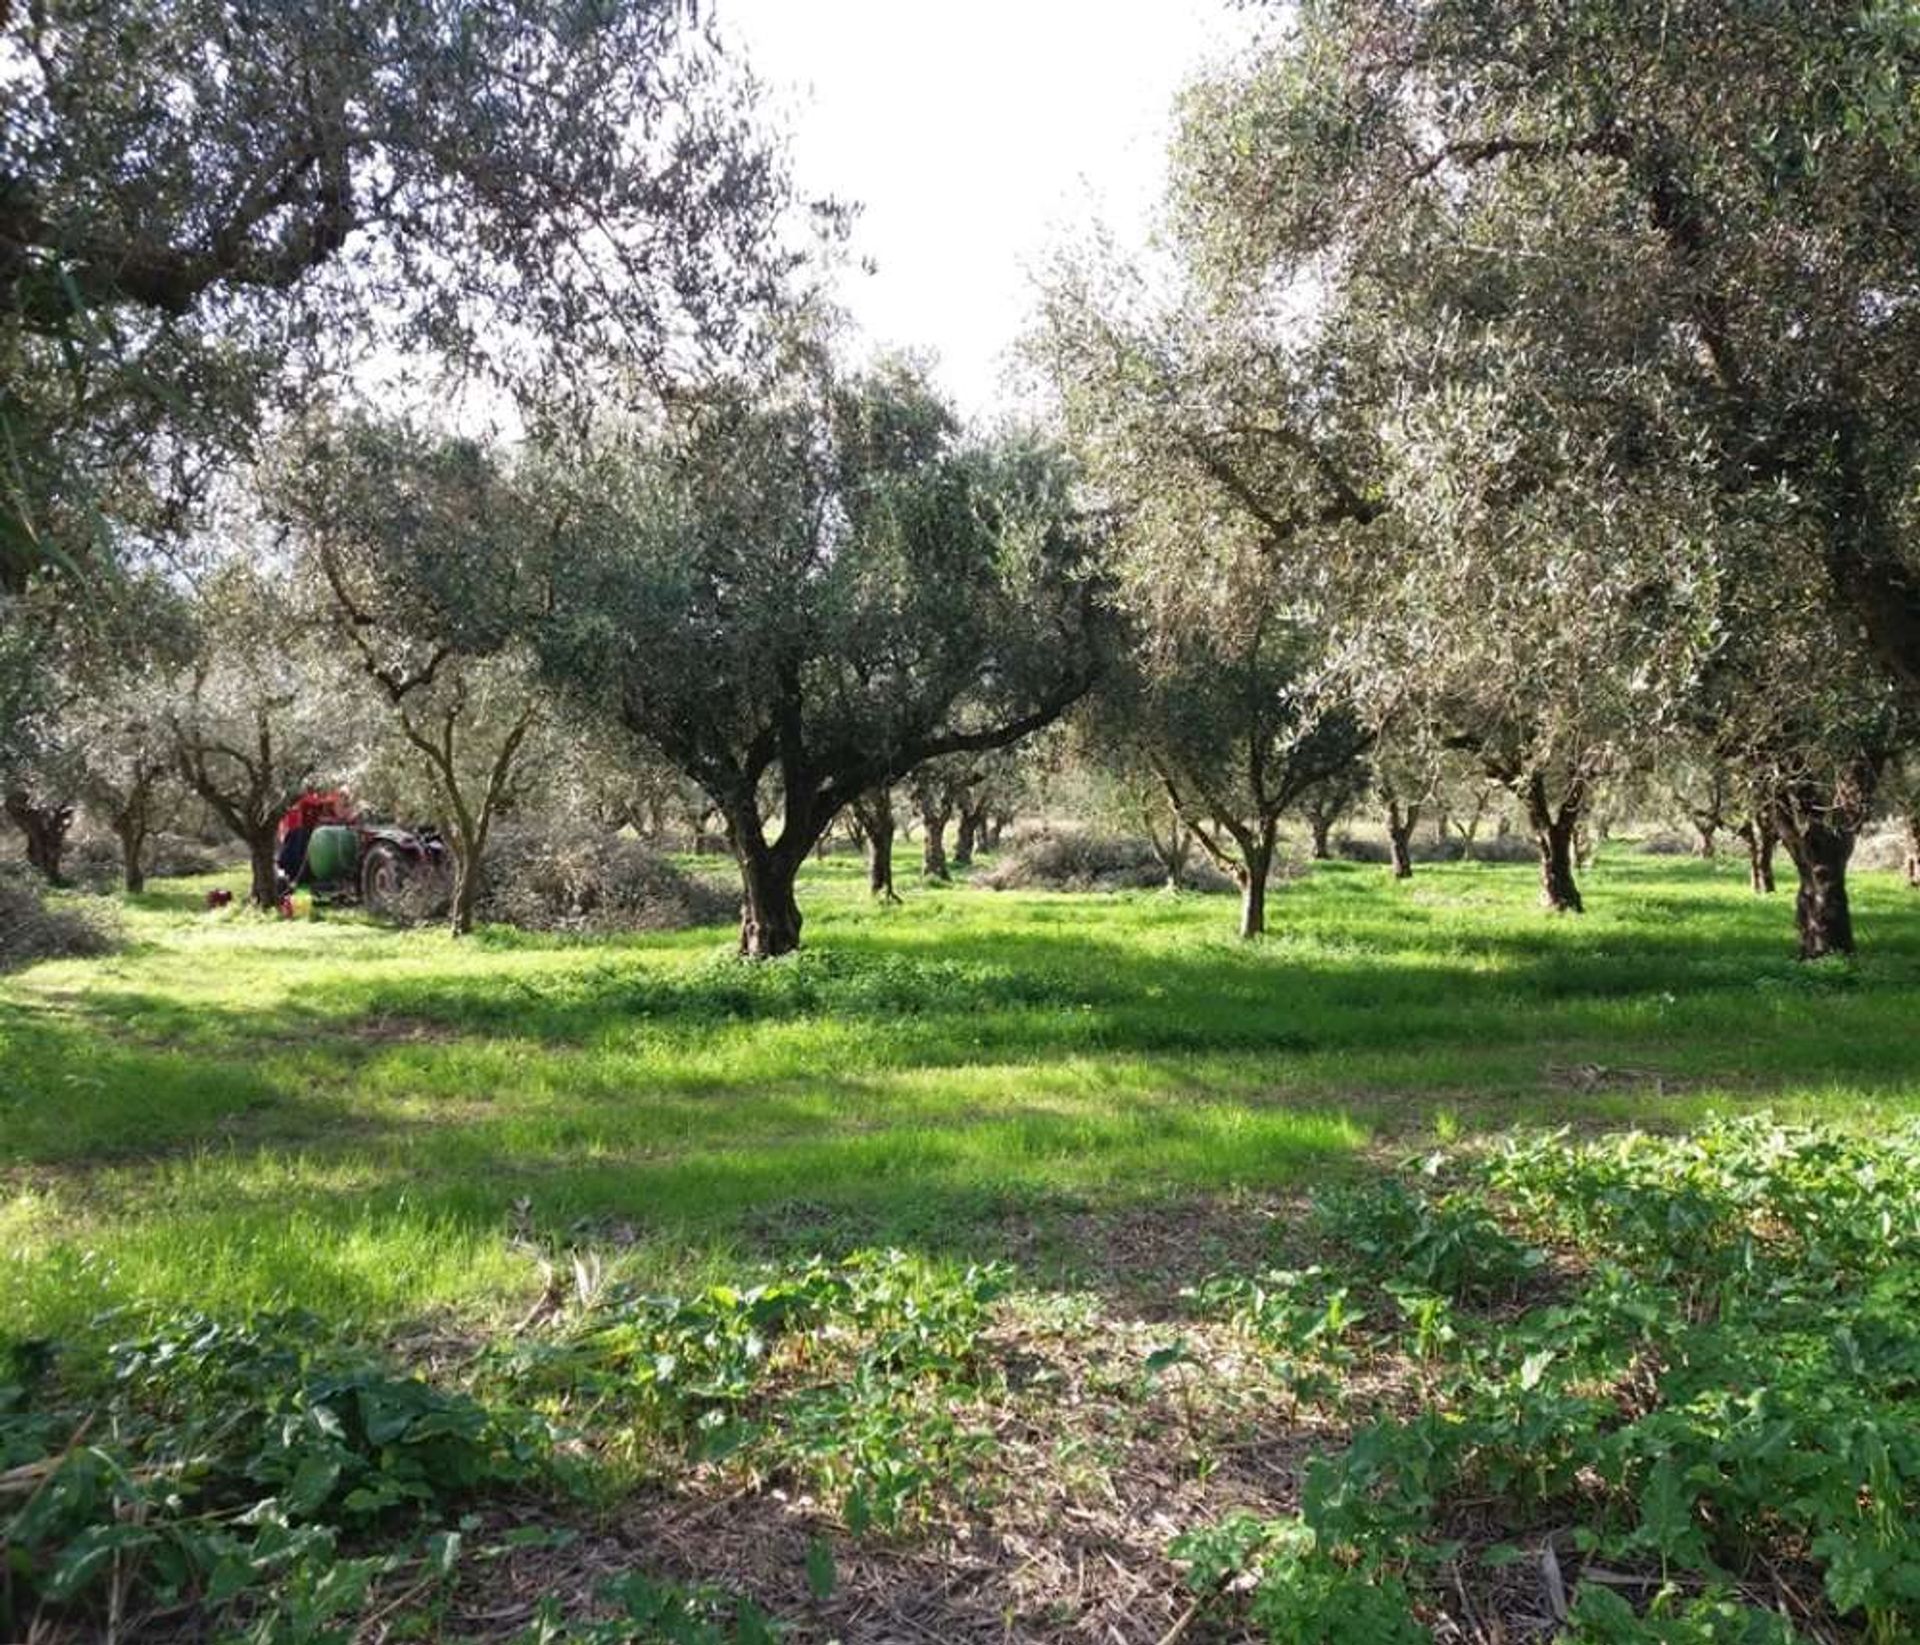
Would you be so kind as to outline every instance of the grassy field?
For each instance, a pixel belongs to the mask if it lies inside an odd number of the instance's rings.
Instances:
[[[1808,968],[1793,962],[1790,900],[1750,896],[1742,868],[1613,852],[1595,866],[1584,919],[1541,916],[1527,867],[1436,865],[1397,885],[1379,868],[1329,863],[1275,894],[1269,941],[1239,944],[1225,899],[912,890],[901,908],[869,906],[854,862],[818,864],[804,883],[808,952],[755,970],[732,960],[728,931],[569,942],[494,930],[462,943],[340,915],[295,924],[202,909],[207,882],[171,882],[125,904],[126,948],[108,959],[46,963],[0,982],[0,1340],[123,1338],[192,1309],[225,1323],[302,1309],[340,1339],[456,1363],[608,1295],[679,1293],[891,1247],[931,1285],[1003,1261],[1021,1303],[990,1329],[1106,1344],[1128,1368],[1110,1388],[1081,1365],[1075,1404],[1175,1399],[1178,1364],[1249,1352],[1226,1343],[1235,1314],[1185,1324],[1181,1288],[1285,1254],[1308,1191],[1366,1190],[1404,1158],[1534,1127],[1683,1129],[1752,1109],[1874,1136],[1920,1111],[1920,899],[1885,874],[1858,877],[1859,963]],[[810,1477],[806,1535],[790,1547],[760,1518],[689,1553],[664,1520],[647,1522],[666,1566],[689,1578],[716,1564],[778,1605],[794,1572],[754,1572],[780,1546],[818,1578],[820,1536],[839,1537],[840,1594],[902,1594],[915,1558],[960,1570],[953,1540],[890,1541],[863,1579],[845,1497]],[[1065,1566],[1032,1594],[1009,1586],[999,1615],[1006,1637],[1148,1637],[1070,1599]],[[1109,1600],[1153,1636],[1184,1615],[1177,1582],[1140,1574],[1186,1526],[1168,1521],[1116,1555]],[[1029,1412],[1057,1486],[1108,1469],[1092,1499],[1117,1501],[1113,1456],[1045,1400]],[[803,1637],[986,1637],[994,1617],[855,1625],[869,1606]],[[1229,1429],[1253,1406],[1289,1407],[1263,1371],[1204,1378]],[[1327,1415],[1274,1442],[1291,1458],[1352,1428],[1349,1388]],[[654,1459],[636,1473],[681,1502],[705,1488]],[[961,1526],[996,1510],[971,1497],[950,1510]],[[836,1279],[836,1308],[868,1292]],[[1229,1626],[1208,1609],[1190,1636]]]

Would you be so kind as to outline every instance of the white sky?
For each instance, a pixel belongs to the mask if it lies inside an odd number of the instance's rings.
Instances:
[[[772,93],[774,112],[791,131],[798,186],[860,204],[852,250],[878,264],[872,276],[851,269],[841,298],[873,343],[933,353],[939,380],[965,413],[986,418],[1004,399],[1001,382],[1007,354],[1033,309],[1032,274],[1077,226],[1103,220],[1124,246],[1144,237],[1159,201],[1174,94],[1198,69],[1253,37],[1255,22],[1220,0],[970,0],[716,0],[717,17]]]

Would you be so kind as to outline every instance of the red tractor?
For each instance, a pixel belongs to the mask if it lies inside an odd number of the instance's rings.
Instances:
[[[358,901],[374,912],[395,912],[416,888],[445,877],[449,865],[446,843],[432,829],[409,829],[364,821],[343,792],[308,790],[284,814],[278,826],[277,862],[282,892],[289,895],[295,888],[308,887],[318,896]]]

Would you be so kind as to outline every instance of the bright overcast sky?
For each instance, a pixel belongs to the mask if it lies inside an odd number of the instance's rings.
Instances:
[[[874,343],[932,351],[944,386],[968,413],[986,417],[999,402],[1006,354],[1033,310],[1032,273],[1074,226],[1104,220],[1126,244],[1145,233],[1159,199],[1174,94],[1195,71],[1252,37],[1250,16],[1219,0],[977,0],[937,5],[930,0],[717,0],[722,27],[741,44],[793,137],[799,185],[861,205],[852,248],[878,265],[870,277],[852,273],[842,299]]]

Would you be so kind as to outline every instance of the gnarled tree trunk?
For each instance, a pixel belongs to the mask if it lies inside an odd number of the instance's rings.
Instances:
[[[988,810],[985,805],[970,808],[963,806],[959,812],[958,831],[952,861],[955,866],[970,866],[977,850],[989,849],[987,838],[988,822]]]
[[[923,804],[921,810],[923,829],[923,874],[926,879],[943,883],[951,880],[945,845],[945,832],[951,813],[945,809],[937,809]]]
[[[1843,767],[1830,789],[1804,784],[1781,793],[1775,801],[1775,825],[1795,864],[1799,881],[1795,907],[1800,959],[1813,960],[1856,951],[1846,875],[1859,830],[1868,816],[1885,757],[1877,751],[1856,755]]]
[[[1314,861],[1331,860],[1330,833],[1334,819],[1331,815],[1316,809],[1306,811],[1311,837],[1311,855]]]
[[[877,790],[853,801],[854,814],[865,837],[870,894],[877,900],[889,903],[899,903],[893,880],[893,845],[896,827],[890,791]]]
[[[963,806],[958,811],[955,844],[951,859],[952,866],[966,867],[971,865],[975,847],[977,822],[975,813]]]
[[[802,920],[795,892],[796,867],[777,847],[741,856],[743,895],[739,947],[743,957],[760,959],[777,957],[799,949]]]
[[[1905,846],[1904,869],[1907,883],[1911,888],[1920,889],[1920,811],[1908,816],[1905,826]]]
[[[1756,894],[1769,894],[1775,891],[1774,855],[1778,839],[1777,831],[1771,819],[1764,817],[1751,817],[1741,824],[1739,831],[1747,847],[1750,888]]]
[[[1817,822],[1798,831],[1788,844],[1800,880],[1795,904],[1801,959],[1810,960],[1856,951],[1845,872],[1856,840],[1852,830]]]
[[[74,806],[58,803],[48,804],[37,801],[24,789],[14,789],[5,794],[4,807],[7,816],[24,835],[28,862],[53,885],[64,885],[63,864],[64,845],[75,816]]]
[[[1579,830],[1588,790],[1588,778],[1576,774],[1557,809],[1549,798],[1545,776],[1537,771],[1528,777],[1522,793],[1540,861],[1542,905],[1551,912],[1583,913],[1583,901],[1574,873]]]
[[[1574,855],[1576,822],[1553,820],[1534,831],[1540,861],[1542,905],[1551,911],[1577,913],[1585,911],[1575,874]]]

